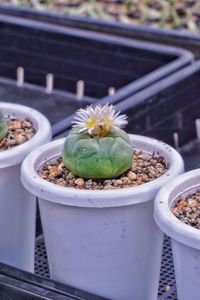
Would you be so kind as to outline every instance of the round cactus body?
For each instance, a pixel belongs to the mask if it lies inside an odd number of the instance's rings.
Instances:
[[[0,110],[0,140],[2,140],[6,135],[8,131],[7,123],[4,116],[2,112]]]
[[[102,137],[93,137],[86,133],[80,133],[77,129],[73,129],[70,133],[66,139],[64,146],[62,157],[65,166],[72,172],[76,175],[83,178],[112,178],[117,177],[126,171],[131,168],[133,156],[133,151],[127,134],[123,130],[119,129],[112,129],[106,136]]]

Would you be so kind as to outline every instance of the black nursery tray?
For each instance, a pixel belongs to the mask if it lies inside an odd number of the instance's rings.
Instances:
[[[167,45],[171,45],[177,47],[181,47],[186,49],[192,52],[198,60],[200,57],[199,46],[200,48],[200,39],[199,35],[194,33],[177,30],[158,29],[147,26],[141,25],[131,25],[114,21],[106,21],[93,19],[85,17],[72,16],[68,16],[56,13],[45,11],[41,11],[35,10],[31,8],[23,8],[15,7],[7,5],[0,5],[0,12],[6,15],[21,16],[30,19],[37,20],[54,24],[58,24],[64,26],[100,32],[108,34],[112,34],[118,36],[124,37],[157,43],[161,43]]]
[[[53,25],[40,22],[2,15],[0,13],[0,55],[1,59],[0,70],[0,76],[12,78],[15,77],[16,68],[20,66],[24,67],[27,82],[41,85],[45,83],[45,75],[48,73],[53,73],[55,77],[55,88],[74,93],[76,92],[76,84],[79,79],[85,81],[85,94],[89,97],[101,98],[107,96],[109,87],[113,87],[117,90],[124,88],[124,97],[143,88],[156,81],[163,78],[186,65],[192,61],[192,55],[183,49],[178,49],[171,47],[156,45],[149,43],[141,42],[99,33]]]
[[[45,113],[48,103],[51,110],[48,115],[53,124],[62,119],[64,114],[68,116],[79,107],[95,101],[103,101],[116,103],[148,86],[153,83],[171,74],[192,62],[193,58],[192,54],[184,50],[121,38],[89,31],[47,24],[40,22],[1,14],[0,9],[0,77],[12,80],[16,80],[16,71],[18,67],[23,67],[25,74],[25,83],[41,86],[40,95],[37,94],[34,102],[28,98],[19,97],[28,86],[22,86],[21,91],[13,87],[13,93],[19,95],[12,97],[12,93],[6,98],[8,91],[6,87],[0,100],[9,99],[7,101],[22,102],[37,108]],[[45,92],[46,74],[53,74],[54,78],[54,92],[49,95]],[[84,91],[79,89],[79,93],[77,93],[77,83],[81,80],[84,87]],[[59,114],[59,118],[54,121],[55,106]],[[55,133],[58,133],[64,129],[56,126]],[[69,121],[64,120],[65,125],[69,126]],[[58,90],[64,93],[61,98]],[[32,93],[29,93],[30,98],[35,97]],[[117,91],[114,95],[110,95],[113,91]]]
[[[85,98],[80,101],[75,98],[73,94],[57,90],[49,94],[45,90],[44,88],[30,84],[25,84],[21,87],[17,87],[16,81],[0,77],[0,101],[7,102],[17,103],[30,106],[36,109],[46,115],[52,125],[56,124],[60,120],[68,115],[72,114],[75,111],[82,106],[93,103],[91,99],[85,97]]]
[[[145,89],[132,97],[130,97],[118,104],[117,108],[129,116],[128,131],[154,137],[164,141],[178,148],[184,145],[196,137],[195,125],[199,128],[200,108],[199,102],[200,94],[200,61],[170,76],[166,79]]]
[[[64,285],[46,278],[22,271],[13,267],[0,263],[0,299],[3,300],[104,300],[105,298],[94,295],[70,286]]]
[[[31,21],[9,18],[0,16],[0,53],[6,53],[0,63],[0,91],[0,100],[26,104],[34,107],[46,114],[53,125],[54,135],[60,132],[62,128],[69,129],[70,121],[72,117],[71,113],[81,106],[98,100],[104,103],[108,98],[101,94],[111,86],[121,89],[113,96],[108,101],[118,103],[117,108],[128,114],[130,120],[128,130],[132,132],[145,134],[159,138],[180,148],[185,158],[187,169],[193,167],[191,160],[193,159],[196,167],[196,161],[200,164],[198,158],[199,142],[187,144],[196,137],[195,122],[200,116],[199,98],[200,94],[200,63],[195,64],[149,87],[146,86],[158,79],[159,69],[153,71],[154,77],[150,78],[152,72],[135,81],[124,88],[120,87],[121,80],[118,87],[114,85],[109,76],[101,75],[106,87],[103,91],[99,86],[99,71],[93,72],[92,81],[96,84],[95,95],[90,92],[84,72],[77,76],[77,68],[73,69],[73,84],[65,85],[69,77],[62,65],[66,60],[66,54],[62,57],[53,54],[45,61],[51,43],[64,43],[66,48],[65,38],[69,35],[69,31],[60,27],[43,25]],[[40,235],[37,239],[36,248],[36,273],[44,277],[43,278],[20,271],[2,264],[0,266],[0,300],[14,299],[18,300],[33,299],[70,299],[94,300],[103,299],[77,290],[76,288],[66,287],[48,279],[48,266],[43,239]],[[176,293],[170,245],[169,239],[165,239],[158,300],[176,300]],[[91,51],[99,49],[99,43],[103,43],[102,56],[108,44],[109,53],[113,53],[113,63],[128,53],[134,57],[135,53],[130,45],[128,40],[124,41],[123,49],[113,37],[107,38],[106,43],[101,34],[96,40],[93,33],[90,40],[87,31],[82,31],[81,41],[88,46],[88,40],[93,41],[97,48],[90,47]],[[178,69],[189,61],[183,64],[183,56],[179,56],[161,68],[163,74],[159,79],[163,78],[173,71],[179,59]],[[45,77],[46,73],[54,73],[56,90],[49,94],[45,91]],[[17,86],[14,80],[17,66],[24,66],[26,83],[21,87]],[[79,101],[76,95],[76,82],[81,79],[85,81],[87,94]],[[70,34],[70,43],[75,41],[81,31],[77,30],[75,36]],[[153,53],[152,61],[160,57],[154,49],[149,51]],[[51,60],[55,63],[59,61],[55,69],[51,69],[52,64],[48,64]],[[114,66],[111,74],[118,74],[119,70]],[[105,63],[103,67],[110,74],[111,69]],[[61,125],[58,121],[67,115],[68,119],[63,121]],[[146,89],[140,91],[145,85],[141,84],[145,78]],[[135,94],[121,102],[124,97]],[[129,67],[130,58],[126,62]],[[123,75],[124,66],[120,71]],[[26,64],[22,65],[25,57]],[[182,54],[189,54],[183,50]],[[97,62],[101,62],[100,55]],[[75,65],[79,67],[80,61]],[[142,43],[136,45],[148,45]],[[29,42],[34,40],[34,44]]]
[[[20,16],[27,17],[25,18],[30,19],[37,20],[54,24],[59,24],[64,26],[100,32],[113,35],[157,43],[161,43],[167,45],[171,45],[177,47],[181,47],[190,51],[193,53],[196,59],[200,59],[200,53],[199,49],[200,45],[200,39],[199,34],[184,31],[176,30],[172,30],[153,28],[148,26],[140,25],[131,25],[114,21],[108,21],[92,19],[92,18],[73,16],[68,16],[56,13],[45,11],[40,11],[29,8],[17,8],[12,6],[6,5],[0,5],[0,12],[7,15]]]
[[[128,132],[141,134],[154,137],[158,139],[163,140],[168,143],[177,147],[185,144],[190,140],[194,138],[196,134],[194,124],[196,119],[200,118],[199,102],[200,94],[200,61],[199,61],[154,84],[127,98],[117,104],[116,109],[127,115],[129,123],[127,129]],[[55,126],[55,134],[57,131],[57,125],[59,128],[64,127],[65,123],[64,119]],[[66,132],[64,131],[60,136],[65,136],[70,127],[66,127]],[[104,98],[101,103],[105,103]]]

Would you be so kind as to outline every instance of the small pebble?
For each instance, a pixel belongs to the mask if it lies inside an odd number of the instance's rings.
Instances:
[[[125,176],[126,177],[122,177],[121,180],[125,183],[127,183],[129,179],[129,177]]]
[[[111,190],[117,188],[112,185],[106,185],[104,188],[104,190]]]
[[[15,121],[11,124],[13,125],[8,126],[10,130],[11,129],[21,129],[22,127],[22,122],[21,122],[18,120]]]
[[[124,183],[123,182],[121,179],[118,179],[115,181],[116,185],[120,185]]]
[[[130,171],[128,173],[128,178],[131,180],[136,180],[137,178],[137,176],[134,172]]]
[[[15,139],[18,145],[22,144],[26,141],[26,137],[21,134],[19,134],[15,136]]]
[[[75,184],[78,186],[84,186],[84,182],[85,183],[83,178],[79,178],[75,180]]]
[[[67,175],[67,179],[71,179],[75,178],[75,175],[71,172]]]
[[[6,145],[7,148],[11,148],[11,147],[16,145],[17,144],[16,140],[12,139],[10,140],[8,140],[5,145]]]

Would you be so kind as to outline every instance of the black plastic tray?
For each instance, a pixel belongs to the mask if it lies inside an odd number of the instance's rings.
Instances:
[[[193,58],[190,53],[182,49],[177,49],[172,47],[162,46],[144,42],[140,42],[128,39],[76,29],[63,27],[25,19],[0,15],[0,76],[11,78],[15,78],[16,68],[21,65],[25,70],[25,78],[27,82],[41,85],[45,85],[45,75],[48,73],[53,73],[55,77],[55,88],[73,93],[76,93],[76,84],[79,79],[85,81],[85,95],[89,97],[100,98],[107,96],[109,87],[113,87],[117,90],[116,97],[118,94],[118,90],[123,91],[122,97],[125,97],[176,71],[191,62]]]
[[[58,24],[70,27],[91,30],[119,36],[127,37],[140,40],[149,41],[155,43],[161,43],[166,45],[170,45],[184,48],[192,52],[197,60],[200,58],[200,38],[198,34],[177,30],[158,29],[147,26],[139,25],[131,25],[122,23],[115,21],[107,21],[92,19],[92,18],[73,16],[68,16],[56,13],[45,11],[40,11],[29,8],[17,8],[12,6],[6,5],[0,5],[0,12],[9,15],[22,16],[29,19],[33,19],[51,23]]]
[[[129,98],[121,104],[119,103],[117,107],[129,115],[129,131],[154,136],[172,144],[174,143],[177,148],[195,138],[196,134],[195,126],[195,121],[200,115],[199,103],[200,69],[200,62],[174,74],[168,78],[141,91]],[[47,279],[28,274],[2,264],[0,267],[0,300],[15,299],[60,299],[103,299],[80,291],[75,288],[67,287],[59,284]],[[19,89],[13,81],[2,79],[0,81],[3,87],[0,91],[1,98],[4,97],[5,101],[11,101],[11,99],[17,92],[16,102],[21,101],[30,105],[28,99],[32,99],[33,103],[39,110],[43,109],[47,114],[46,109],[57,94],[61,97],[72,96],[72,100],[76,97],[71,93],[55,92],[55,94],[47,95],[43,87],[39,88],[30,85],[26,85]],[[166,239],[164,247],[161,277],[159,293],[159,300],[176,300],[175,284],[169,239]],[[185,146],[181,149],[186,161],[187,168],[192,165],[191,161],[194,160],[193,166],[200,166],[198,155],[199,151],[199,143],[196,142]],[[60,107],[55,105],[48,113],[53,124],[61,118],[59,114],[54,120],[54,116]],[[37,255],[37,260],[38,266],[41,266],[41,255]],[[42,248],[42,239],[39,239],[36,246]],[[46,273],[39,272],[37,273],[46,277]],[[90,103],[92,99],[87,99],[85,103]],[[44,269],[48,270],[47,260]],[[79,102],[81,107],[85,102]],[[42,100],[46,99],[45,106]],[[164,290],[169,286],[169,291]],[[54,134],[58,128],[55,127]]]
[[[52,125],[55,124],[63,118],[73,113],[79,108],[86,105],[93,103],[92,99],[85,97],[80,102],[75,98],[73,94],[56,90],[50,94],[46,93],[45,89],[41,87],[34,85],[25,83],[22,87],[17,87],[16,81],[0,77],[0,101],[18,103],[32,107],[36,109],[46,115]]]
[[[196,137],[196,133],[195,124],[196,120],[200,118],[200,107],[199,103],[200,93],[200,61],[170,76],[166,79],[143,90],[132,97],[128,98],[116,107],[129,115],[128,131],[154,137],[175,146],[177,148],[184,145]]]
[[[64,285],[46,278],[22,271],[13,267],[0,263],[0,299],[3,300],[58,300],[104,300],[105,298],[94,295],[72,287],[70,286]]]
[[[70,29],[59,26],[44,24],[40,22],[2,15],[0,13],[0,76],[3,82],[5,77],[9,86],[9,90],[1,85],[1,100],[26,104],[40,110],[48,116],[54,128],[55,135],[61,132],[66,128],[70,126],[70,118],[58,123],[56,123],[65,117],[69,117],[77,108],[98,100],[111,103],[116,103],[174,72],[191,63],[193,59],[193,55],[184,50],[161,46],[143,42],[132,41],[128,39],[121,38],[74,29]],[[25,81],[28,85],[18,88],[13,81],[8,81],[16,79],[16,70],[19,66],[23,67],[25,71]],[[53,73],[55,80],[55,89],[53,93],[47,94],[45,88],[45,77],[48,73]],[[76,93],[77,80],[83,80],[85,83],[85,95],[79,100]],[[117,90],[115,95],[107,96],[109,87],[113,87]],[[30,86],[29,84],[33,84],[38,86]],[[41,85],[41,89],[37,87]]]
[[[185,50],[126,39],[88,31],[47,24],[40,22],[0,14],[0,78],[7,78],[7,82],[16,78],[16,70],[19,66],[25,69],[25,83],[37,85],[36,87],[24,85],[20,90],[16,85],[11,89],[12,81],[10,85],[10,90],[1,86],[1,100],[27,104],[42,111],[49,117],[55,134],[62,132],[65,128],[70,126],[70,118],[64,119],[64,122],[57,122],[73,113],[77,108],[98,100],[104,103],[116,103],[182,68],[194,61],[192,54]],[[45,88],[46,74],[53,73],[55,81],[53,93],[47,94]],[[78,99],[76,87],[78,80],[84,80],[84,96]],[[111,86],[117,91],[113,96],[108,95],[108,91]],[[41,89],[36,88],[41,85]]]
[[[170,76],[124,100],[124,101],[117,104],[116,109],[128,115],[129,124],[126,131],[155,137],[164,141],[174,146],[174,142],[180,146],[186,143],[196,136],[194,121],[200,117],[199,105],[200,91],[200,62],[196,62],[190,66],[185,68]],[[62,120],[57,124],[59,128],[64,127],[65,122]],[[59,136],[65,136],[70,128],[68,126],[65,132]],[[55,133],[57,132],[57,128],[55,126]],[[70,119],[74,118],[71,114]]]

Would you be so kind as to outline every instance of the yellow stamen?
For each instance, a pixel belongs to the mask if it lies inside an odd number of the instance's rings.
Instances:
[[[89,119],[87,123],[86,122],[86,126],[89,128],[91,128],[96,124],[96,120],[94,119]]]

